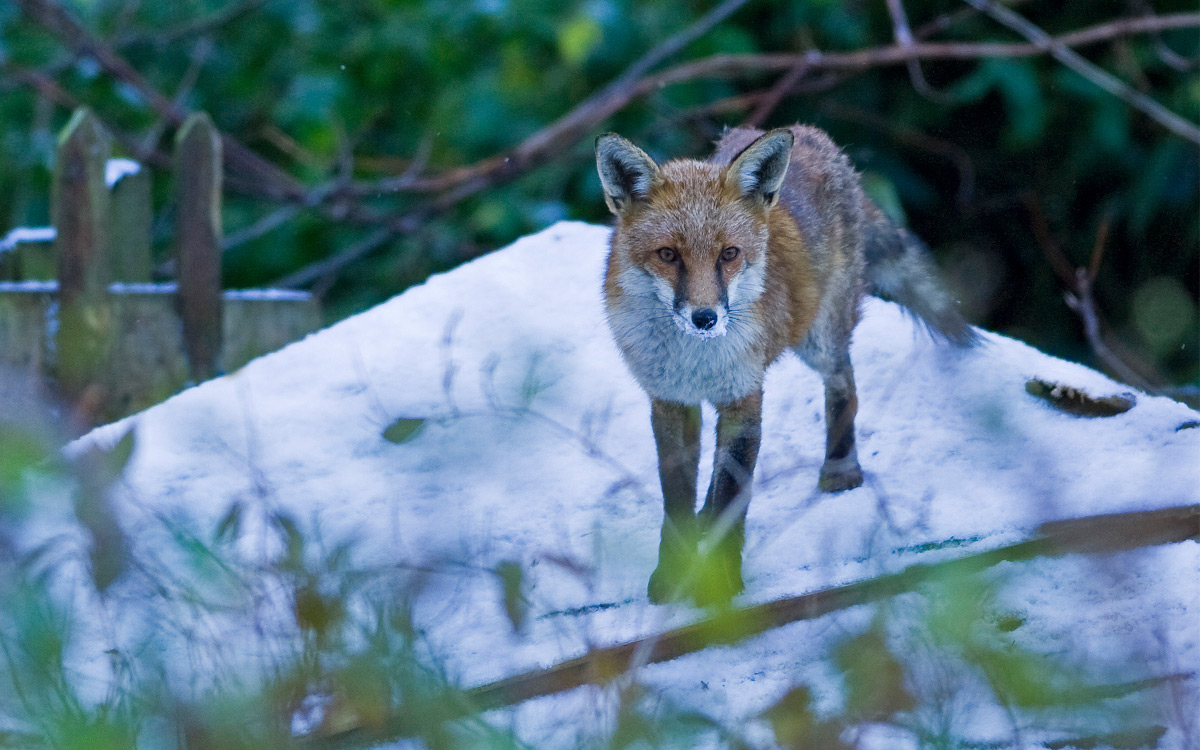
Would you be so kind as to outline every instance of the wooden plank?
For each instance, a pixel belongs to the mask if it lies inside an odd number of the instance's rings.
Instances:
[[[57,278],[57,262],[55,257],[53,244],[56,233],[53,227],[17,227],[0,239],[0,280],[16,281],[29,280],[52,280]]]
[[[14,267],[14,280],[27,281],[44,281],[55,280],[57,276],[58,265],[53,241],[49,242],[18,242],[13,249]]]
[[[106,367],[113,324],[105,297],[111,271],[108,241],[108,195],[104,171],[111,149],[111,138],[88,108],[79,108],[60,135],[52,186],[51,217],[57,232],[54,246],[58,261],[58,324],[52,362],[55,378],[63,396],[73,403],[85,399],[92,404],[103,400],[101,380]]]
[[[222,361],[228,371],[232,371],[261,355],[281,348],[320,328],[322,324],[322,315],[318,301],[309,294],[300,292],[278,292],[270,290],[227,291],[224,295],[224,346],[222,352]]]
[[[221,293],[221,188],[222,184],[221,145],[219,134],[207,114],[197,113],[189,117],[176,136],[175,165],[177,180],[177,217],[175,242],[178,283],[178,308],[183,327],[184,346],[193,380],[197,382],[213,377],[221,371],[222,314]]]
[[[117,284],[110,287],[109,304],[114,330],[108,369],[104,376],[105,396],[91,416],[98,421],[112,421],[154,405],[185,387],[192,378],[184,350],[183,335],[175,309],[177,284]],[[297,340],[320,327],[322,321],[318,303],[310,294],[290,291],[252,290],[223,293],[224,348],[220,359],[235,368]],[[57,283],[0,282],[0,365],[38,374],[48,353],[53,351],[54,339],[47,339],[47,331],[52,329]]]
[[[47,315],[54,301],[56,284],[47,282],[42,284],[0,282],[0,366],[27,372],[38,378],[42,377],[47,351]]]
[[[151,230],[152,216],[151,193],[151,176],[150,171],[140,168],[130,170],[121,168],[134,163],[123,160],[110,160],[107,168],[110,193],[110,242],[112,258],[112,278],[122,282],[149,282],[151,277]]]

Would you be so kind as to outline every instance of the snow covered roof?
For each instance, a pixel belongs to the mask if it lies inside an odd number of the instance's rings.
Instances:
[[[531,609],[528,633],[514,637],[491,576],[465,573],[413,615],[462,684],[476,684],[692,620],[689,608],[651,606],[644,589],[656,556],[661,507],[647,403],[610,340],[601,305],[601,283],[609,229],[577,223],[561,223],[411,289],[389,301],[116,424],[98,429],[74,446],[109,445],[133,427],[137,442],[118,501],[130,536],[151,558],[163,516],[186,515],[199,528],[213,528],[235,502],[261,514],[282,508],[331,546],[350,539],[359,565],[458,560],[477,572],[513,559],[526,571]],[[868,299],[852,350],[859,392],[858,445],[867,485],[835,496],[814,491],[824,443],[822,389],[818,377],[792,357],[775,364],[766,379],[762,451],[747,525],[745,601],[759,601],[869,577],[910,564],[1013,542],[1044,520],[1200,501],[1200,429],[1187,429],[1200,415],[1171,400],[1139,394],[1131,411],[1103,419],[1072,416],[1025,392],[1031,376],[1105,396],[1130,390],[1098,373],[989,332],[979,350],[957,351],[928,341],[895,304]],[[1042,632],[1097,652],[1132,629],[1161,629],[1188,670],[1200,670],[1200,546],[1190,542],[1122,557],[1138,582],[1115,593],[1081,561],[1046,562],[1024,594]],[[798,676],[827,680],[813,660],[829,637],[829,622],[791,625],[743,644],[644,668],[644,678],[683,704],[739,721],[771,705]],[[517,711],[528,737],[560,737],[586,698],[574,695],[534,700]],[[395,443],[384,438],[384,430],[401,418],[423,420],[417,433]],[[712,463],[711,411],[706,411],[701,477]],[[580,560],[585,577],[547,560]],[[861,611],[839,621],[838,629],[871,619]],[[259,542],[246,540],[246,554],[258,554]],[[981,724],[979,741],[995,739]]]

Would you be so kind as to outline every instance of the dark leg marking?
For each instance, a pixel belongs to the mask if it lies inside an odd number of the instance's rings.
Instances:
[[[852,368],[847,357],[825,381],[826,424],[827,428],[826,457],[820,473],[819,484],[820,489],[827,492],[836,492],[851,489],[862,485],[863,477],[857,458],[854,425],[857,409],[857,398]]]
[[[651,601],[658,603],[678,598],[685,593],[680,591],[680,586],[695,555],[697,537],[695,504],[699,457],[699,437],[701,414],[699,407],[654,400],[652,404],[651,418],[658,456],[659,472],[664,501],[664,517],[660,540],[658,565],[649,582],[648,593]]]

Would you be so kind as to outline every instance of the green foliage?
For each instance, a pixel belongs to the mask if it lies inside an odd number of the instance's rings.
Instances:
[[[1112,222],[1096,293],[1102,311],[1131,353],[1179,383],[1200,377],[1197,361],[1200,227],[1197,150],[1043,54],[1032,58],[924,61],[922,71],[942,96],[930,100],[914,89],[903,66],[884,66],[843,76],[782,101],[767,123],[810,122],[827,129],[846,148],[895,216],[905,216],[955,274],[962,265],[961,292],[981,323],[1074,358],[1088,359],[1080,324],[1065,306],[1041,247],[1053,241],[1074,265],[1086,265],[1101,223]],[[68,4],[93,31],[110,40],[159,91],[173,93],[207,40],[213,45],[182,103],[211,113],[220,127],[308,183],[331,181],[349,162],[351,175],[364,180],[416,170],[431,175],[507,151],[613,79],[636,58],[698,18],[709,6],[687,0],[577,0],[553,4],[542,0],[266,2],[213,27],[207,35],[172,33],[233,7],[229,0],[133,4],[74,0]],[[481,193],[347,269],[329,291],[328,308],[334,319],[376,303],[412,284],[563,217],[607,221],[585,137],[544,167]],[[694,42],[671,62],[719,54],[854,50],[891,43],[892,27],[884,3],[757,1]],[[721,127],[742,121],[750,105],[699,115],[693,109],[771,85],[772,75],[702,79],[655,90],[595,128],[619,130],[659,157],[703,154]],[[0,223],[44,224],[53,137],[69,113],[8,82],[0,113]],[[95,107],[107,122],[138,135],[156,126],[158,118],[133,91],[63,49],[8,4],[0,12],[0,58],[25,67],[50,67],[58,84]],[[364,230],[312,210],[227,254],[227,285],[261,285],[359,240]],[[1187,29],[1081,47],[1087,57],[1186,117],[1200,104],[1196,77],[1159,52],[1159,41],[1182,57],[1200,53],[1200,39]],[[1106,2],[1029,4],[1017,9],[1052,34],[1069,32],[1130,14],[1127,4]],[[934,39],[973,42],[1012,39],[990,19],[967,14]],[[224,206],[228,232],[248,225],[274,208],[269,201],[233,193]],[[1139,311],[1134,293],[1155,279],[1174,279],[1167,310]],[[905,2],[913,27],[963,6],[943,0]],[[419,195],[384,193],[366,199],[371,208],[400,213],[416,205]],[[171,211],[160,175],[158,248],[167,252]],[[1171,0],[1154,5],[1159,14],[1195,10],[1187,1]],[[1162,335],[1154,321],[1169,314],[1174,327]]]

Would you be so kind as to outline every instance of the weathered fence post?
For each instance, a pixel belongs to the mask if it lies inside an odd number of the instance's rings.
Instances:
[[[57,232],[54,244],[58,260],[58,323],[53,360],[56,379],[65,396],[78,403],[82,398],[97,405],[103,398],[102,387],[113,332],[111,311],[107,298],[111,269],[108,239],[108,194],[105,179],[105,166],[111,150],[111,138],[89,109],[83,108],[76,112],[61,135],[53,178],[51,216]]]
[[[179,311],[183,326],[184,345],[193,380],[197,382],[213,377],[221,371],[219,359],[222,342],[221,253],[221,214],[222,158],[220,136],[208,115],[198,112],[187,119],[176,137],[175,165],[178,183],[178,201],[176,235],[176,252]]]

